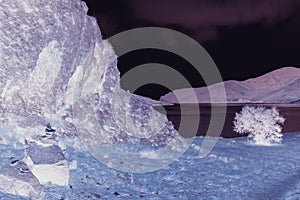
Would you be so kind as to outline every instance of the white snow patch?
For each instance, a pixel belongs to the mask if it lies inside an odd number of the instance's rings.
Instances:
[[[211,154],[207,157],[215,160],[223,161],[221,162],[228,163],[232,162],[236,159],[230,157],[222,156],[218,156],[214,154]]]
[[[82,78],[83,74],[83,70],[82,66],[78,66],[70,79],[69,79],[66,93],[64,97],[64,102],[69,105],[72,105],[74,101],[78,100],[76,99],[74,99],[74,98],[79,96],[80,94],[78,88],[79,85],[78,80],[80,80]]]
[[[78,163],[77,165],[77,160],[73,160],[69,165],[69,169],[72,170],[77,169]]]
[[[41,185],[52,184],[61,186],[65,186],[68,185],[69,181],[69,166],[67,160],[62,160],[54,164],[45,164],[35,165],[29,156],[26,156],[23,161],[27,164],[30,170],[38,180]]]
[[[31,198],[32,200],[36,200],[41,199],[41,191],[38,190],[38,191],[33,188],[29,182],[22,181],[14,177],[9,176],[0,174],[0,191],[6,193],[14,195],[23,196],[21,197]]]

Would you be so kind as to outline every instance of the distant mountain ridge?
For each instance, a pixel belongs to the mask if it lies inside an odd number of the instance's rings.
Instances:
[[[244,81],[237,81],[233,80],[225,81],[224,84],[226,95],[227,96],[225,102],[221,97],[214,99],[214,103],[300,103],[300,68],[292,67],[283,67],[285,68],[278,69],[256,78],[252,78]],[[189,88],[176,90],[165,95],[160,98],[161,101],[172,103],[208,103],[212,102],[209,94],[209,90],[218,93],[222,88],[222,83],[217,83],[207,87],[193,88]],[[194,91],[199,101],[195,102],[195,98],[192,98]]]

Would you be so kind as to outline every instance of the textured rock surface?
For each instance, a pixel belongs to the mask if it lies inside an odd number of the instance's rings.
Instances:
[[[52,113],[56,111],[56,103],[60,103],[66,91],[66,86],[76,67],[83,64],[88,55],[92,53],[96,42],[101,42],[100,32],[96,20],[86,15],[87,9],[84,3],[77,0],[73,1],[66,0],[56,1],[23,1],[19,0],[14,2],[6,0],[0,0],[0,33],[1,37],[0,44],[1,65],[0,78],[0,90],[3,110],[21,114],[30,113],[28,114]]]
[[[45,164],[53,164],[65,159],[61,149],[56,145],[46,146],[41,146],[36,144],[32,144],[24,150],[26,150],[26,155],[30,157],[34,164],[38,165]]]
[[[33,142],[28,144],[25,150],[25,156],[24,161],[27,165],[29,169],[33,174],[39,181],[39,183],[43,185],[48,184],[54,184],[63,186],[68,185],[69,179],[69,170],[68,161],[66,160],[62,150],[59,146],[55,145],[46,145],[42,146]]]
[[[94,18],[87,16],[87,6],[79,0],[56,0],[52,1],[44,0],[39,1],[23,0],[10,1],[6,0],[0,0],[0,121],[0,131],[1,141],[8,145],[23,143],[38,144],[27,147],[25,161],[29,169],[39,180],[41,184],[52,183],[60,185],[64,185],[68,183],[68,163],[64,158],[61,149],[67,144],[76,149],[84,149],[83,144],[75,144],[79,136],[86,147],[105,144],[111,145],[121,142],[126,146],[130,142],[135,152],[141,141],[155,147],[165,145],[176,136],[182,140],[165,116],[157,112],[152,108],[153,102],[122,90],[119,83],[120,79],[117,67],[117,57],[108,41],[102,40],[101,32]],[[51,135],[43,134],[48,123],[57,128],[55,134]],[[42,170],[52,172],[58,177],[61,172],[67,175],[61,178],[46,177]]]
[[[0,32],[1,66],[0,81],[1,107],[5,120],[9,122],[7,115],[12,113],[16,115],[26,117],[18,120],[15,124],[23,124],[22,129],[31,126],[32,119],[40,123],[35,126],[45,126],[48,121],[52,122],[59,126],[59,131],[67,133],[74,132],[74,127],[70,123],[74,122],[78,132],[86,135],[82,137],[90,136],[88,140],[101,136],[96,142],[110,143],[127,138],[127,136],[136,136],[153,141],[163,142],[165,140],[153,138],[157,136],[164,137],[165,133],[159,131],[162,129],[166,130],[170,127],[167,136],[176,134],[171,125],[167,121],[166,117],[159,114],[152,109],[151,104],[144,99],[126,92],[120,89],[119,79],[119,72],[117,68],[117,57],[108,41],[102,41],[100,30],[95,19],[86,15],[87,9],[86,5],[79,0],[47,1],[22,1],[14,2],[1,0],[0,12],[1,26]],[[40,130],[30,130],[28,134],[39,134]]]
[[[35,199],[40,199],[42,194],[42,187],[39,182],[37,178],[33,175],[26,164],[22,161],[17,161],[12,164],[8,166],[4,166],[0,167],[0,178],[1,182],[0,187],[0,191],[7,193],[8,193],[25,197],[28,197],[34,200]]]

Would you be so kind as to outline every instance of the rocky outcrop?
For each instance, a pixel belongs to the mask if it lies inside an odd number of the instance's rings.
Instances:
[[[22,160],[27,164],[28,168],[38,180],[40,184],[44,185],[49,184],[53,184],[57,185],[64,186],[68,185],[69,179],[69,167],[68,162],[65,158],[63,153],[60,147],[56,145],[49,145],[43,146],[37,144],[33,142],[29,144],[25,150],[25,158]]]
[[[29,169],[27,165],[22,161],[14,161],[9,165],[5,165],[1,167],[0,168],[0,191],[3,192],[11,194],[29,198],[34,200],[41,199],[42,193],[42,186],[34,175]]]
[[[126,92],[120,88],[120,79],[117,64],[117,56],[109,42],[102,39],[100,30],[95,19],[87,15],[87,8],[84,2],[77,0],[43,0],[39,1],[21,0],[12,1],[6,0],[0,0],[0,114],[0,142],[10,145],[15,142],[24,144],[25,150],[25,156],[23,160],[31,175],[36,178],[40,185],[49,184],[68,185],[69,171],[68,163],[63,154],[62,141],[67,142],[75,148],[74,142],[80,135],[80,140],[87,149],[100,144],[112,145],[121,141],[129,141],[154,143],[154,146],[165,145],[176,136],[180,137],[165,116],[155,111],[151,106],[156,103]],[[55,133],[44,133],[49,124],[54,125],[56,129]],[[2,188],[4,192],[10,192],[10,188]],[[19,193],[15,187],[15,194]]]
[[[86,62],[86,58],[92,53],[96,43],[101,43],[101,34],[95,19],[86,15],[88,9],[85,4],[79,0],[33,1],[23,0],[11,1],[3,0],[0,5],[0,33],[1,37],[0,44],[0,63],[1,67],[0,76],[0,82],[1,106],[4,111],[19,114],[28,114],[47,115],[55,113],[57,108],[62,102],[67,86],[69,80],[78,66],[82,65]]]

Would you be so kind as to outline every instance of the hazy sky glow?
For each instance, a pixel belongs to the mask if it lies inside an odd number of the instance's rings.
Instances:
[[[293,66],[300,67],[300,61],[299,57],[300,47],[300,1],[298,0],[227,0],[189,0],[185,1],[179,0],[155,0],[147,1],[143,0],[119,1],[108,1],[102,2],[95,0],[86,0],[90,9],[89,14],[96,16],[99,22],[104,37],[109,37],[119,32],[133,28],[147,26],[155,26],[171,28],[186,34],[195,39],[208,51],[216,63],[224,79],[224,80],[235,79],[243,80],[252,77],[258,76],[275,69],[285,66]],[[123,64],[122,58],[119,65],[131,65],[127,63]],[[131,59],[123,59],[127,62]],[[144,63],[141,61],[137,64]],[[146,55],[143,57],[150,57]]]

